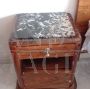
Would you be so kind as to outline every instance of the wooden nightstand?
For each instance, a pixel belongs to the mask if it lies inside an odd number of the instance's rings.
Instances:
[[[9,42],[11,52],[13,56],[14,62],[15,67],[17,75],[17,89],[76,89],[76,82],[75,77],[74,75],[77,62],[77,61],[79,57],[81,41],[81,37],[79,33],[75,27],[73,23],[72,19],[70,15],[68,15],[69,17],[70,22],[71,22],[75,32],[75,36],[74,37],[60,38],[62,37],[52,38],[35,39],[31,39],[27,38],[27,39],[14,38],[12,36]]]

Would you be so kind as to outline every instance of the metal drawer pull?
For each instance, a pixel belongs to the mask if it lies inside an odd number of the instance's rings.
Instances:
[[[50,56],[50,48],[46,48],[44,52],[46,56]]]

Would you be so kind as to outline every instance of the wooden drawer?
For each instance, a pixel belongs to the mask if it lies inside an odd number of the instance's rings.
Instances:
[[[62,51],[57,51],[53,50],[55,51],[50,51],[47,55],[47,53],[43,51],[39,52],[23,52],[25,53],[22,52],[17,54],[17,58],[21,60],[25,59],[29,59],[27,58],[31,59],[35,59],[38,58],[36,59],[41,58],[48,58],[55,57],[59,57],[72,56],[74,55],[74,51],[71,52],[65,51],[66,52]]]
[[[50,50],[69,50],[67,51],[71,50],[75,50],[75,44],[60,44],[58,45],[46,45],[32,46],[27,46],[23,47],[17,46],[19,47],[11,45],[10,47],[11,51],[21,52],[26,51],[32,51],[30,52],[42,50],[47,50],[48,47]]]
[[[67,56],[72,56],[74,54],[75,48],[75,44],[62,44],[58,45],[50,45],[36,46],[29,46],[25,47],[27,46],[23,47],[21,47],[17,46],[19,47],[15,46],[10,46],[11,51],[12,53],[16,52],[17,54],[18,59],[22,59],[33,58],[38,58],[53,57],[61,57],[66,55],[67,54],[69,55]]]

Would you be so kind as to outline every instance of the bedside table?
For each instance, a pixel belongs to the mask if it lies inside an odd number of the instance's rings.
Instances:
[[[78,58],[79,58],[81,41],[81,37],[74,24],[71,16],[70,15],[70,14],[62,12],[63,13],[36,13],[18,14],[17,16],[16,31],[12,35],[9,42],[11,52],[13,56],[14,63],[17,75],[17,88],[15,89],[37,89],[35,88],[42,89],[76,89],[76,81],[74,75]]]

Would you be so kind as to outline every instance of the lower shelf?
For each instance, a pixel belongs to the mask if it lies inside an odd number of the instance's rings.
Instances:
[[[64,89],[68,89],[71,85],[73,82],[73,77],[74,75],[72,73],[72,60],[70,59],[68,60],[68,66],[66,69],[66,64],[65,64],[67,61],[65,61],[65,58],[50,58],[48,59],[47,57],[46,61],[46,65],[44,65],[42,66],[43,61],[42,59],[34,60],[33,61],[36,67],[36,68],[35,70],[35,66],[33,70],[32,65],[32,64],[30,60],[30,59],[25,60],[21,61],[22,67],[22,78],[25,88],[26,89],[31,89],[29,88],[34,89],[60,89],[60,88]],[[42,69],[45,68],[47,69]],[[58,68],[57,66],[58,64]],[[46,67],[43,67],[44,66]]]
[[[70,86],[70,83],[71,85],[73,81],[72,80],[72,76],[73,76],[71,72],[69,70],[68,73],[65,73],[65,70],[59,70],[59,71],[55,73],[55,70],[48,70],[46,71],[42,70],[38,70],[38,73],[34,73],[33,71],[25,72],[24,73],[22,76],[24,83],[24,84],[26,88],[27,89],[29,89],[31,86],[31,89],[37,89],[35,88],[40,89],[45,89],[46,85],[47,87],[47,89],[51,89],[56,88],[54,89],[66,88]]]
[[[74,79],[73,83],[70,87],[66,88],[60,88],[63,89],[77,89],[77,86],[76,79]],[[45,87],[47,88],[42,88],[43,89],[59,89],[57,88],[49,88]],[[18,84],[18,82],[16,88],[17,89],[21,89]],[[22,88],[25,89],[33,89],[30,87],[28,88]],[[40,88],[38,88],[38,89],[42,89]],[[34,87],[34,89],[35,89],[35,88]],[[36,88],[36,89],[37,89],[37,88]]]

